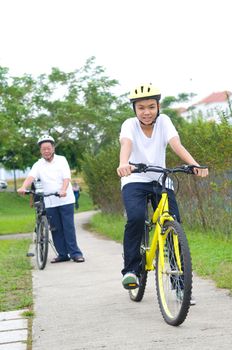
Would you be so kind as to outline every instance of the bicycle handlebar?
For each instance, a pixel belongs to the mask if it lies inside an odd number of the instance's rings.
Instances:
[[[53,195],[59,197],[60,197],[59,193],[58,192],[50,193],[45,193],[47,194],[43,193],[36,193],[36,191],[28,190],[27,191],[26,189],[25,194],[30,194],[37,195],[41,197],[48,197]]]
[[[205,166],[187,165],[183,165],[173,168],[164,168],[159,166],[149,165],[142,163],[133,163],[129,162],[129,164],[134,166],[137,168],[133,170],[132,169],[132,173],[152,172],[161,173],[168,175],[168,174],[180,172],[190,174],[194,174],[193,168],[201,169],[206,169],[209,167]]]

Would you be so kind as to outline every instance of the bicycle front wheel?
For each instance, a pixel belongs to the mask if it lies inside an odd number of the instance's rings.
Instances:
[[[36,255],[37,265],[40,270],[44,269],[46,265],[48,253],[48,249],[49,231],[49,227],[47,217],[43,215],[38,226],[36,234]]]
[[[183,323],[189,311],[192,287],[192,270],[191,257],[186,236],[182,228],[178,222],[174,221],[166,221],[164,225],[162,239],[163,244],[159,244],[156,257],[156,280],[157,294],[160,310],[165,321],[170,325],[177,326]]]

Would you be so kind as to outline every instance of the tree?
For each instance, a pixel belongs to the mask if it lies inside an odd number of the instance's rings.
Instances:
[[[47,75],[43,74],[35,79],[28,75],[21,77],[10,77],[6,68],[1,68],[0,75],[1,102],[0,121],[4,127],[1,131],[0,147],[1,145],[0,160],[8,168],[16,167],[20,169],[24,169],[32,164],[38,155],[36,141],[41,134],[48,133],[55,137],[59,151],[63,153],[68,151],[68,155],[72,161],[72,166],[80,166],[80,162],[75,164],[77,151],[79,159],[83,156],[83,151],[89,150],[96,153],[102,147],[113,143],[119,131],[121,121],[127,116],[128,107],[124,100],[124,96],[116,97],[111,91],[119,82],[104,75],[104,69],[100,66],[96,66],[94,57],[90,57],[82,68],[73,72],[63,72],[57,68],[52,68],[51,73]]]

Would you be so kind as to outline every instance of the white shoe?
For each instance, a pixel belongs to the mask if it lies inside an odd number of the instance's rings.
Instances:
[[[181,303],[183,300],[183,291],[181,290],[177,290],[176,292],[177,300],[179,300]],[[190,306],[192,306],[196,305],[196,301],[193,295],[191,295],[190,304]]]
[[[139,287],[139,280],[137,276],[133,273],[131,272],[129,272],[124,275],[122,280],[122,284],[125,289],[134,289]]]
[[[190,304],[190,306],[192,306],[196,305],[196,301],[193,295],[191,295]]]

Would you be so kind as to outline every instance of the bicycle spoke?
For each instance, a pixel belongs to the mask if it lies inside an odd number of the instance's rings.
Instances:
[[[37,264],[39,269],[44,269],[45,266],[47,261],[48,249],[48,231],[49,233],[47,218],[44,216],[42,216],[41,219],[39,226],[38,224],[36,243],[36,250]]]
[[[156,272],[157,294],[161,311],[161,312],[166,322],[172,325],[178,325],[183,322],[187,315],[190,304],[192,281],[191,260],[186,238],[181,226],[176,222],[171,221],[166,223],[167,230],[162,238],[165,240],[163,252],[159,251],[157,255],[157,261],[156,263],[157,267]]]

